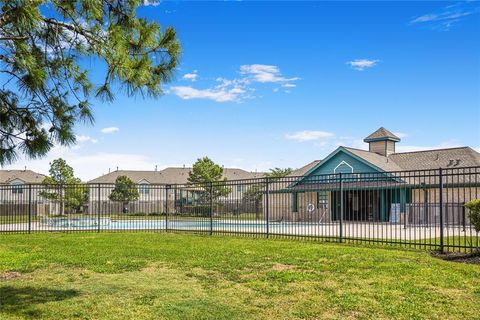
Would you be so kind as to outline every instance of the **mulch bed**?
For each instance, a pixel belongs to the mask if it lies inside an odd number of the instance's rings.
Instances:
[[[445,254],[437,253],[432,253],[432,257],[433,256],[440,259],[448,261],[461,263],[476,264],[480,264],[480,252],[476,252],[474,253],[467,254],[463,253],[443,253]]]

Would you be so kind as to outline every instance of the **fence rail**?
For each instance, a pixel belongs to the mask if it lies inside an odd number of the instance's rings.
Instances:
[[[0,185],[0,233],[138,231],[174,231],[197,232],[209,234],[232,234],[257,237],[275,237],[363,243],[375,243],[444,251],[472,251],[478,242],[478,236],[470,222],[469,213],[464,204],[470,200],[480,198],[480,167],[374,173],[345,173],[299,177],[269,178],[193,184],[138,184],[127,188],[113,184],[48,185],[42,184]]]

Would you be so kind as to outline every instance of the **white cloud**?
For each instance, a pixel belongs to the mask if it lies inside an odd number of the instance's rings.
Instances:
[[[189,81],[195,82],[197,80],[198,76],[197,70],[195,70],[191,73],[184,74],[182,78],[186,80],[191,80]]]
[[[360,71],[376,66],[379,61],[380,60],[361,59],[354,59],[356,60],[348,61],[347,64],[349,65],[354,69]]]
[[[339,137],[334,140],[333,146],[336,148],[337,147],[343,146],[364,150],[368,150],[368,144],[363,141],[363,139],[354,137]]]
[[[399,132],[394,132],[394,136],[395,135],[401,139],[407,137],[408,135],[407,133]]]
[[[434,14],[427,14],[418,17],[412,20],[411,23],[426,22],[430,21],[434,21],[434,20],[438,19],[438,16]]]
[[[216,87],[208,89],[198,89],[188,86],[174,86],[176,87],[171,87],[170,91],[181,98],[185,100],[196,99],[207,99],[219,102],[237,101],[242,93],[246,91],[238,87],[228,89],[224,88]]]
[[[143,0],[143,6],[157,6],[159,5],[161,1],[159,0]]]
[[[437,149],[438,149],[460,147],[463,145],[458,141],[456,140],[448,140],[436,145],[426,146],[409,145],[405,145],[397,144],[396,148],[396,152],[406,152],[419,151]]]
[[[297,77],[287,78],[283,77],[278,66],[271,65],[255,64],[250,65],[244,65],[240,66],[240,73],[246,76],[248,81],[253,81],[263,83],[267,83],[286,82],[299,80],[301,78]]]
[[[105,134],[112,134],[118,132],[120,129],[117,127],[105,127],[107,128],[102,128],[100,131]]]
[[[334,137],[334,134],[329,132],[323,131],[312,131],[304,130],[306,131],[301,131],[289,134],[286,134],[285,137],[290,140],[294,140],[300,142],[318,140],[328,139]]]
[[[80,143],[89,142],[93,143],[97,143],[98,141],[98,140],[89,136],[83,135],[76,135],[76,141]]]
[[[474,14],[478,14],[480,12],[480,8],[476,1],[464,1],[453,4],[445,6],[439,9],[432,13],[425,14],[418,16],[414,17],[410,22],[411,25],[424,25],[433,30],[446,31],[450,30],[450,28],[462,20]]]
[[[185,100],[198,99],[207,99],[219,102],[240,102],[254,97],[251,93],[256,91],[254,83],[277,83],[285,88],[293,88],[297,86],[291,82],[301,79],[298,77],[287,78],[281,75],[280,69],[276,66],[270,65],[253,64],[251,65],[242,65],[239,72],[242,76],[235,79],[228,79],[221,77],[216,78],[217,85],[201,89],[190,86],[176,86],[170,87],[169,92],[174,94]],[[194,73],[185,74],[183,78],[188,80],[195,81],[197,74],[195,69]],[[273,89],[273,92],[278,92],[278,89]]]

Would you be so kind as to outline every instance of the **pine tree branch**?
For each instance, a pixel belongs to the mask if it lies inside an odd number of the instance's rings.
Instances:
[[[98,43],[102,42],[98,40],[98,35],[92,34],[94,33],[89,32],[85,29],[81,28],[76,25],[74,25],[58,21],[58,20],[51,18],[44,18],[43,21],[48,24],[51,24],[56,26],[61,27],[79,34],[92,41],[93,42]]]
[[[14,8],[12,8],[2,13],[2,15],[0,15],[0,27],[2,27],[10,22],[11,22],[11,18],[14,16],[11,14]]]
[[[0,36],[0,41],[17,40],[27,40],[28,38],[28,36]]]

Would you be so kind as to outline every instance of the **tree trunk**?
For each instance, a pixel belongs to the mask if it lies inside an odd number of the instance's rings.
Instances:
[[[477,231],[476,236],[476,253],[480,253],[479,246],[479,234]]]

